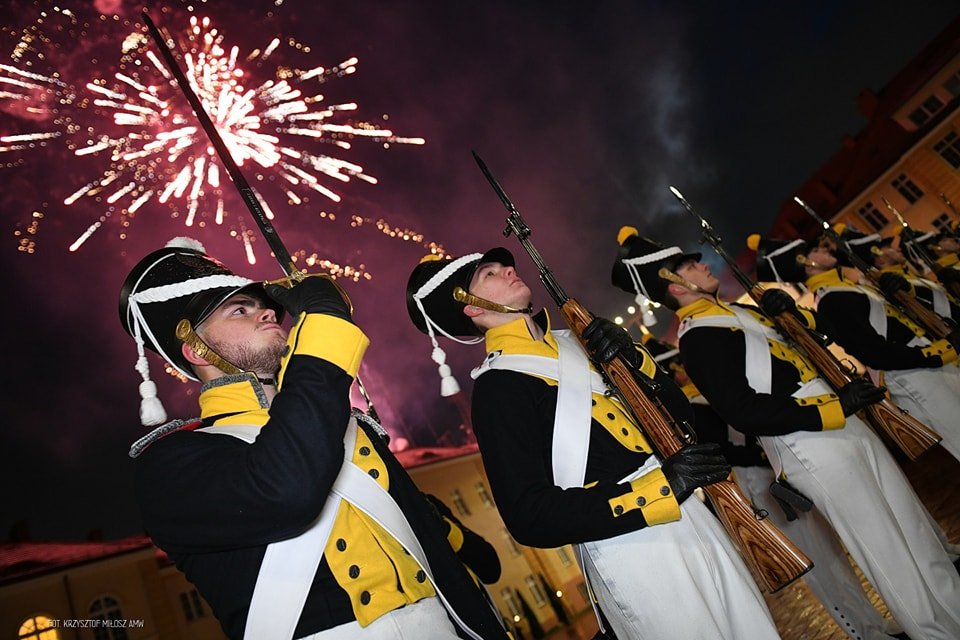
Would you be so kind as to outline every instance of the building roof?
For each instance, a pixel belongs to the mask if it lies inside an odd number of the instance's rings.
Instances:
[[[425,447],[408,449],[394,453],[404,468],[409,469],[453,459],[477,453],[479,449],[476,443],[454,447]]]
[[[26,577],[50,572],[81,564],[151,547],[153,543],[148,536],[142,535],[112,541],[74,542],[28,542],[0,543],[0,583],[10,582]]]
[[[868,187],[932,129],[957,108],[958,98],[954,100],[923,125],[914,130],[906,130],[893,118],[897,111],[918,94],[932,78],[960,52],[960,19],[956,19],[893,77],[879,92],[864,89],[857,98],[858,109],[868,120],[859,134],[845,137],[841,147],[797,190],[797,194],[825,219],[829,220]],[[820,232],[820,226],[792,201],[793,193],[782,204],[769,237],[786,239],[798,237],[811,238]]]

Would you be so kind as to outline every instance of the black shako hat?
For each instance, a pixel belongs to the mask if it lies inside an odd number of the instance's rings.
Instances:
[[[437,363],[441,379],[441,395],[447,397],[458,393],[460,388],[449,366],[445,363],[446,355],[436,339],[438,333],[458,342],[469,344],[481,341],[482,332],[464,312],[466,304],[455,299],[454,292],[458,287],[468,292],[472,277],[480,265],[495,262],[511,267],[515,266],[515,260],[511,252],[500,246],[481,254],[475,253],[452,259],[443,259],[433,254],[425,256],[411,273],[406,288],[407,308],[409,317],[418,330],[429,336],[433,346],[432,359]]]
[[[156,400],[156,389],[149,377],[149,366],[143,350],[144,346],[159,354],[170,365],[186,378],[198,380],[181,351],[181,341],[176,334],[177,324],[187,319],[195,330],[222,302],[245,288],[276,310],[278,321],[282,316],[282,309],[265,294],[262,284],[235,274],[217,260],[207,255],[200,242],[187,238],[175,238],[163,248],[149,254],[134,267],[121,286],[119,305],[120,320],[124,330],[134,338],[138,349],[137,369],[143,378],[141,394],[146,403],[149,399]],[[145,424],[155,424],[165,419],[156,412],[148,423],[143,415],[146,407],[141,406],[141,416]]]
[[[853,253],[868,265],[874,266],[874,258],[873,247],[881,247],[883,239],[879,234],[865,234],[854,229],[848,226],[842,226],[839,231],[840,239],[847,244]],[[845,267],[854,267],[845,252],[837,250],[837,256],[838,265]]]
[[[775,240],[764,238],[758,234],[751,234],[747,239],[746,244],[748,248],[756,252],[756,270],[758,280],[768,282],[775,281],[781,283],[803,283],[807,278],[804,266],[798,262],[798,256],[804,256],[808,253],[810,248],[808,243],[801,239],[787,241]]]
[[[612,284],[627,292],[635,295],[638,304],[646,305],[648,299],[662,304],[666,297],[668,282],[659,276],[659,269],[664,268],[672,272],[684,262],[691,260],[699,262],[701,258],[701,253],[685,253],[677,247],[668,247],[650,239],[640,236],[638,230],[633,227],[625,226],[620,229],[617,239],[619,245],[618,254],[613,265],[611,276]]]
[[[482,254],[475,253],[452,259],[446,260],[432,254],[424,257],[414,269],[408,280],[406,291],[408,313],[415,326],[424,334],[433,335],[438,331],[448,337],[459,337],[478,336],[483,334],[463,311],[466,304],[455,299],[453,293],[458,286],[468,292],[471,280],[479,265],[494,262],[513,267],[515,262],[512,252],[502,247],[496,247]]]

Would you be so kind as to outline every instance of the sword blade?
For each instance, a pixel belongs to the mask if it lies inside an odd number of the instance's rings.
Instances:
[[[297,277],[300,272],[267,216],[255,193],[246,180],[201,101],[194,91],[166,41],[145,9],[142,17],[152,38],[155,42],[164,61],[193,110],[228,174],[235,185],[269,247],[287,276]]]

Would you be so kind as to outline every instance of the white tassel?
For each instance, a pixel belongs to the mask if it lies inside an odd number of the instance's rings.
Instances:
[[[157,395],[157,389],[155,383],[150,380],[146,380],[139,385],[140,394],[142,399],[141,403],[140,412],[141,423],[145,426],[153,426],[161,424],[167,421],[167,415],[163,406]]]
[[[150,379],[148,359],[143,352],[143,343],[139,331],[139,324],[136,324],[135,339],[137,343],[139,354],[135,368],[140,373],[143,380],[139,386],[139,390],[141,398],[140,416],[142,426],[153,426],[164,423],[167,419],[167,415],[163,406],[157,395],[157,389],[155,383]]]
[[[638,293],[635,299],[635,301],[641,312],[643,325],[648,327],[657,324],[657,319],[652,310],[650,300],[642,294]]]
[[[441,380],[441,397],[450,397],[460,392],[460,388],[457,380],[452,374],[452,370],[445,362],[446,353],[438,346],[433,349],[432,358],[438,365],[438,369]]]

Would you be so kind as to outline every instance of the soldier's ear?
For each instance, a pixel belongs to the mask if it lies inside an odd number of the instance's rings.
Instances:
[[[669,283],[667,286],[667,293],[675,298],[679,295],[690,292],[688,288],[675,283]]]
[[[482,314],[484,310],[479,307],[472,305],[466,305],[463,310],[464,314],[471,318],[475,318]]]
[[[181,353],[188,362],[193,365],[200,366],[208,365],[211,363],[199,356],[193,348],[185,343],[181,343]]]

